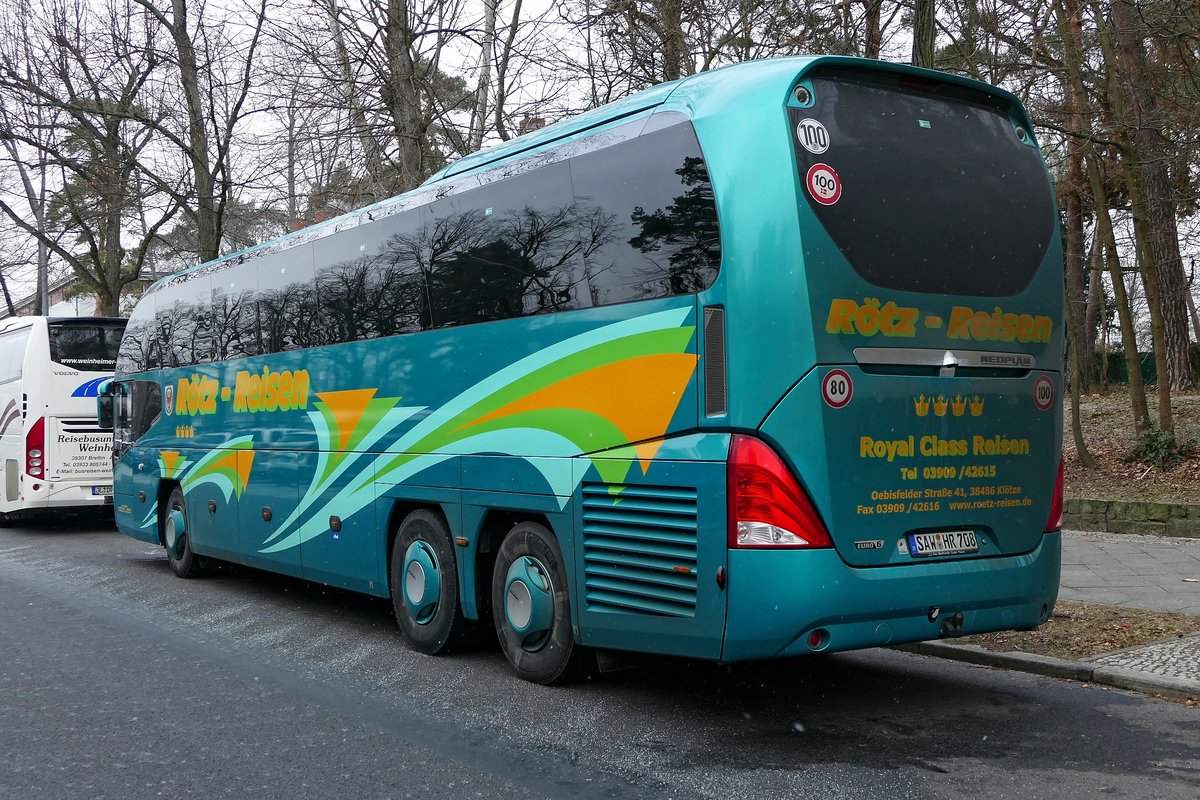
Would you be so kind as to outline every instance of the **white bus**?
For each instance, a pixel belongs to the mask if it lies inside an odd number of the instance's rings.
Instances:
[[[126,320],[114,318],[15,317],[0,322],[0,522],[56,508],[100,507],[112,504],[112,434],[96,425],[96,398],[99,385],[111,377]]]

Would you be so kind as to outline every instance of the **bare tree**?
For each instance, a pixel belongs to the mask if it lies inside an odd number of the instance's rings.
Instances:
[[[220,256],[224,214],[237,185],[231,161],[238,128],[248,114],[246,103],[252,84],[253,70],[267,10],[267,0],[259,0],[232,20],[230,11],[218,10],[211,19],[204,16],[209,6],[201,0],[195,18],[191,18],[186,0],[172,0],[169,14],[149,0],[133,0],[170,36],[171,46],[158,56],[175,68],[183,100],[184,117],[140,118],[179,150],[188,165],[191,182],[182,186],[153,171],[149,172],[159,189],[173,196],[196,231],[197,259],[204,262]]]
[[[5,199],[0,199],[0,212],[74,270],[76,277],[96,295],[101,313],[117,314],[122,288],[136,280],[147,250],[148,237],[135,242],[132,251],[125,245],[131,221],[146,198],[138,194],[133,176],[151,140],[151,132],[134,118],[153,113],[154,102],[147,85],[157,65],[152,31],[138,24],[139,16],[118,0],[101,10],[82,2],[50,0],[39,4],[28,2],[4,23],[21,27],[29,46],[0,50],[0,90],[11,102],[40,112],[28,118],[34,127],[6,127],[5,137],[20,162],[20,146],[35,154],[31,164],[44,164],[57,185],[32,222]],[[170,203],[158,210],[157,219],[147,235],[152,236],[178,209]],[[37,124],[56,114],[53,136]]]

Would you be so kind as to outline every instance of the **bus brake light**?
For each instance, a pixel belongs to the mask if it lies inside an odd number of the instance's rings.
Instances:
[[[832,547],[832,541],[815,508],[790,471],[775,452],[761,440],[748,436],[736,435],[732,438],[728,468],[729,547],[737,548],[774,547],[807,548]]]
[[[1064,463],[1061,457],[1058,469],[1056,483],[1052,497],[1050,510],[1045,527],[1043,532],[1052,532],[1061,530],[1063,518],[1064,472]]]
[[[40,417],[29,428],[26,435],[26,473],[40,478],[43,474],[43,470],[45,447],[45,417]]]

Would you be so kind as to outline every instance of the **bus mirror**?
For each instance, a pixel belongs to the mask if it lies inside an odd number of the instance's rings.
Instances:
[[[110,380],[101,384],[98,390],[97,401],[97,426],[104,430],[113,430],[113,424],[114,382]]]

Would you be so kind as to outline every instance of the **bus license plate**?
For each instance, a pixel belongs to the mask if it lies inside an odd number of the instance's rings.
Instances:
[[[92,494],[99,496],[111,496],[113,492],[113,487],[109,484],[104,486],[92,486]]]
[[[978,552],[978,543],[975,531],[970,530],[950,531],[915,533],[908,536],[910,553],[915,557],[964,554]]]

